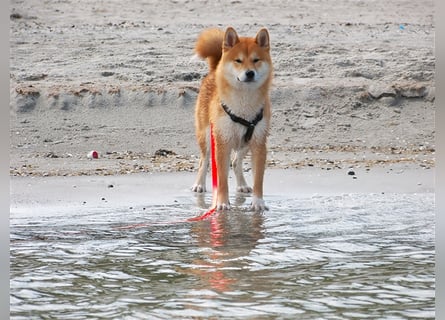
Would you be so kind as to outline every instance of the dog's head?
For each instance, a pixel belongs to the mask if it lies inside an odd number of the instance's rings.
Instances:
[[[270,43],[268,30],[264,28],[258,31],[257,35],[253,38],[245,37],[239,37],[236,31],[230,26],[226,31],[224,37],[222,63],[224,77],[232,86],[237,87],[241,86],[255,89],[261,86],[265,83],[270,80],[272,72],[272,64],[270,54]]]

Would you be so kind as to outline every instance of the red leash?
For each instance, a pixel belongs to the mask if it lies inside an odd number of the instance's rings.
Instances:
[[[176,221],[165,223],[159,222],[161,223],[145,223],[135,224],[127,226],[115,228],[116,229],[129,229],[148,226],[153,225],[161,225],[178,223],[185,222],[190,222],[201,221],[207,218],[216,212],[217,189],[218,185],[217,172],[216,158],[215,149],[215,144],[213,132],[213,127],[210,123],[210,136],[211,158],[212,185],[212,204],[211,209],[199,216],[190,218],[182,221]]]

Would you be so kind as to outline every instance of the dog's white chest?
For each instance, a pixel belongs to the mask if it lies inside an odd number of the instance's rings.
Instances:
[[[246,132],[247,134],[248,127],[239,123],[234,122],[229,116],[224,116],[218,120],[217,127],[218,125],[218,131],[223,140],[235,150],[238,150],[244,147],[248,144],[245,140]],[[262,119],[254,127],[252,136],[249,142],[257,141],[263,139],[267,132],[267,128],[266,119]]]

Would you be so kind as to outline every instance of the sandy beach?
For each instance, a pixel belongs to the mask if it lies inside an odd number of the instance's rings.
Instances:
[[[206,63],[192,60],[194,41],[204,28],[234,26],[241,35],[253,36],[262,25],[270,31],[275,74],[271,96],[273,111],[272,129],[269,141],[268,170],[294,170],[305,176],[304,170],[317,170],[323,174],[347,174],[348,169],[402,173],[396,177],[402,180],[406,171],[429,177],[428,187],[433,187],[433,176],[426,171],[435,171],[435,138],[434,117],[435,109],[433,1],[365,1],[343,0],[332,3],[325,1],[257,1],[254,6],[247,2],[144,1],[122,2],[61,1],[56,3],[50,2],[12,0],[11,5],[10,58],[10,175],[16,177],[83,176],[115,176],[134,173],[187,172],[184,185],[191,184],[198,165],[198,149],[194,137],[193,112],[200,81],[207,72]],[[99,159],[87,159],[90,150],[98,150]],[[272,180],[281,175],[271,173]]]

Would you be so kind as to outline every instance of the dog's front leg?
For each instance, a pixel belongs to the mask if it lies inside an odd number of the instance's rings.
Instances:
[[[192,187],[192,191],[196,192],[201,193],[206,191],[206,175],[208,170],[209,164],[210,152],[210,148],[208,140],[208,134],[209,130],[200,130],[197,134],[198,142],[200,149],[200,154],[199,167],[197,177],[195,183]]]
[[[226,210],[230,209],[230,206],[228,192],[228,179],[230,156],[231,148],[223,141],[219,137],[215,137],[216,147],[216,159],[218,183],[217,192],[217,197],[215,206],[217,210]],[[215,198],[214,201],[215,204]]]
[[[252,202],[251,206],[252,210],[257,211],[263,211],[268,209],[263,199],[263,181],[266,162],[267,153],[267,149],[265,144],[258,144],[252,148],[252,166],[254,178],[253,191]]]

